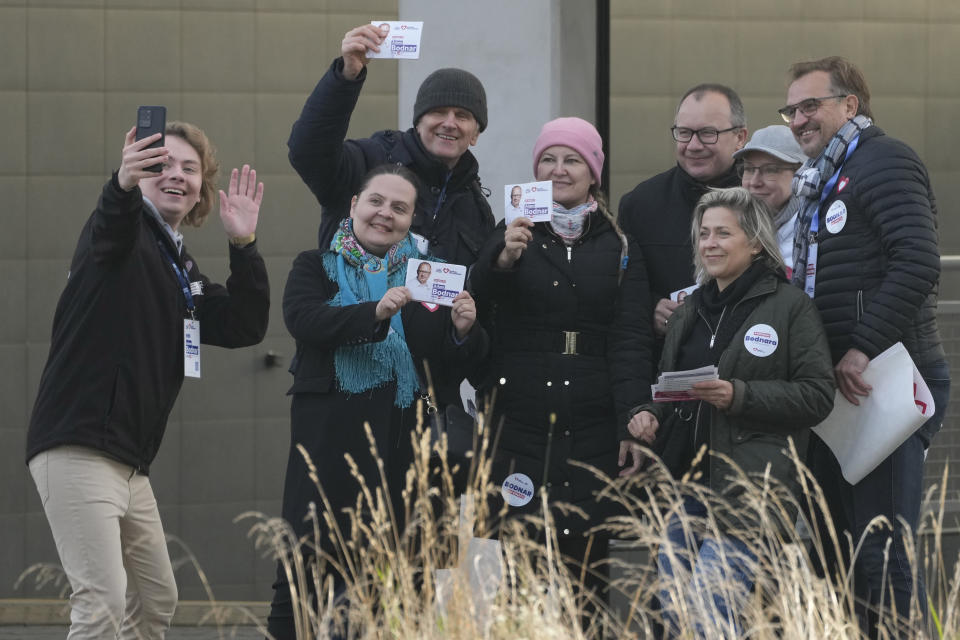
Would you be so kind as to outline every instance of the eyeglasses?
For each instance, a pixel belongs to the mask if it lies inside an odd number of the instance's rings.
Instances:
[[[743,163],[737,165],[737,169],[738,175],[742,178],[752,179],[755,174],[759,173],[762,179],[768,181],[774,179],[780,172],[787,171],[795,172],[795,166],[771,163],[757,166]]]
[[[690,142],[695,134],[702,144],[716,144],[719,138],[719,134],[742,129],[742,126],[735,126],[721,130],[711,127],[706,127],[696,130],[684,127],[673,126],[670,130],[675,141],[680,142]]]
[[[823,101],[831,99],[841,99],[846,97],[850,94],[840,94],[816,98],[809,98],[792,105],[788,105],[778,109],[778,112],[787,124],[792,122],[798,110],[806,117],[813,116],[819,109]]]

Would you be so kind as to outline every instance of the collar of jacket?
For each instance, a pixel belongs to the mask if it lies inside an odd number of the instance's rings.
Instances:
[[[478,162],[473,154],[468,150],[462,155],[451,171],[446,164],[432,156],[424,147],[415,128],[411,128],[402,133],[402,144],[398,145],[388,160],[392,162],[398,162],[407,166],[416,166],[415,172],[426,186],[444,185],[447,174],[451,173],[447,189],[457,188],[477,177],[478,169]],[[405,157],[399,152],[401,150],[405,153]]]
[[[176,245],[170,234],[163,226],[159,217],[159,213],[155,214],[149,209],[149,205],[144,202],[141,214],[144,220],[157,240],[165,245],[173,256],[177,258],[178,262],[183,262],[183,256],[186,251],[185,243],[182,239],[179,246]]]
[[[768,270],[767,273],[763,274],[744,294],[734,305],[734,308],[743,302],[758,297],[773,294],[777,287],[777,280],[779,276]],[[702,290],[697,288],[680,308],[688,307],[693,310],[683,315],[683,322],[694,321],[698,316],[697,310],[701,306]]]
[[[858,151],[861,145],[866,141],[874,137],[882,136],[886,135],[883,129],[874,124],[871,124],[862,131],[860,137],[860,141],[858,145]]]
[[[759,277],[757,280],[734,305],[734,308],[743,302],[758,297],[768,295],[774,293],[777,287],[777,282],[778,276],[768,269],[766,273]]]
[[[737,173],[735,162],[727,171],[708,182],[702,182],[695,179],[682,168],[678,163],[676,167],[679,184],[683,193],[694,196],[692,203],[694,206],[701,196],[711,188],[725,188],[741,186],[741,180]]]

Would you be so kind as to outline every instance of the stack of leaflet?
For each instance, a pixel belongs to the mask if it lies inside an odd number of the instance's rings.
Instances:
[[[654,402],[663,402],[693,400],[694,398],[689,393],[695,383],[704,381],[715,380],[719,379],[717,366],[709,365],[697,369],[662,373],[658,378],[657,384],[651,385],[652,398]]]

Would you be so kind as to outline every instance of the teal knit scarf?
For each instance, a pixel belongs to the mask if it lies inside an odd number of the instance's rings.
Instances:
[[[420,256],[409,233],[402,241],[390,248],[385,257],[381,258],[367,252],[359,243],[353,233],[352,219],[346,218],[342,222],[330,245],[330,251],[323,255],[324,267],[330,279],[338,284],[339,290],[329,302],[335,307],[380,300],[388,288],[405,285],[406,261]],[[335,372],[340,389],[350,393],[358,393],[396,381],[397,387],[394,405],[403,408],[410,406],[419,387],[417,374],[412,357],[406,344],[401,316],[399,312],[391,318],[389,331],[385,340],[363,344],[338,347],[335,352]]]

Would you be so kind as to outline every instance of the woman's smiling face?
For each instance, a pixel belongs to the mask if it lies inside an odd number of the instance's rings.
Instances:
[[[760,249],[757,242],[748,240],[747,236],[740,225],[739,218],[736,212],[726,207],[718,206],[706,209],[703,213],[699,234],[698,251],[706,273],[717,282],[718,287],[721,291],[747,270]]]
[[[383,174],[373,178],[362,192],[354,197],[352,201],[350,215],[353,221],[353,229],[355,237],[364,249],[382,258],[390,248],[405,237],[412,223],[416,197],[416,191],[413,185],[399,175]]]

